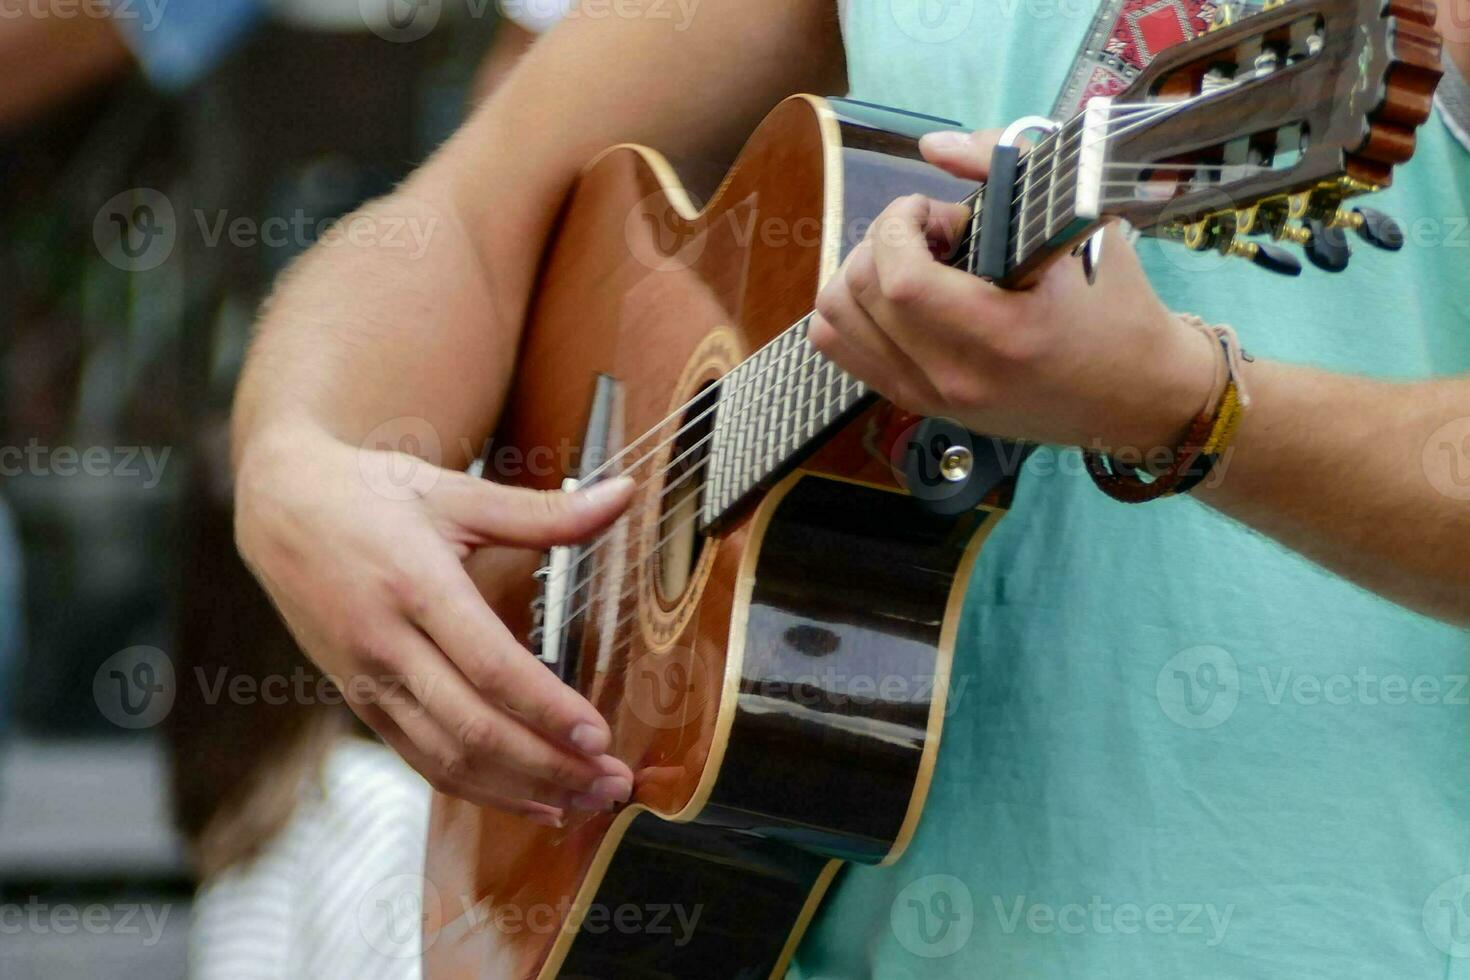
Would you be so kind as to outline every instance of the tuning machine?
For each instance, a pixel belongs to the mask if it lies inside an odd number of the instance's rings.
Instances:
[[[1178,237],[1185,246],[1198,251],[1214,249],[1229,257],[1242,258],[1267,271],[1295,277],[1301,273],[1301,264],[1285,249],[1271,244],[1243,241],[1238,235],[1257,233],[1261,231],[1262,215],[1256,207],[1217,214],[1179,227]]]
[[[1287,250],[1277,245],[1261,242],[1247,242],[1236,239],[1230,242],[1225,254],[1247,260],[1258,267],[1274,273],[1291,276],[1299,276],[1303,270],[1300,262]]]
[[[1352,230],[1364,241],[1377,248],[1388,251],[1397,251],[1401,249],[1405,240],[1403,229],[1396,220],[1381,212],[1367,208],[1354,208],[1350,210],[1338,210],[1329,224],[1336,228]]]
[[[1346,269],[1352,253],[1342,229],[1320,218],[1307,218],[1302,224],[1283,227],[1276,237],[1301,246],[1309,261],[1315,266],[1325,271],[1336,273]]]

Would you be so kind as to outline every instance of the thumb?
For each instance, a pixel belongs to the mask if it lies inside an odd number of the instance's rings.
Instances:
[[[461,474],[459,479],[442,481],[428,497],[431,508],[464,532],[466,543],[477,545],[495,543],[514,547],[541,548],[580,541],[609,526],[627,509],[634,492],[633,480],[625,476],[598,482],[587,489],[571,493],[538,491],[508,486]]]
[[[919,142],[920,151],[927,161],[960,178],[982,180],[988,178],[988,168],[991,154],[999,138],[1000,130],[993,129],[969,133],[954,131],[939,131],[924,135]]]

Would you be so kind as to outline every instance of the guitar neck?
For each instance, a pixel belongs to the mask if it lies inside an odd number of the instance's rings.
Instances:
[[[813,452],[875,397],[871,391],[817,351],[808,340],[810,313],[728,373],[722,381],[712,431],[700,522],[706,529],[718,526],[759,490],[769,486]],[[1005,272],[995,280],[1004,287],[1022,283],[1060,249],[1069,245],[1096,223],[1077,217],[1076,206],[1082,123],[1080,116],[1038,142],[1020,161],[1009,200],[1003,204],[987,201],[990,189],[984,186],[964,202],[972,207],[972,222],[949,263],[977,274],[986,214],[1008,206],[1011,220],[1006,230]]]

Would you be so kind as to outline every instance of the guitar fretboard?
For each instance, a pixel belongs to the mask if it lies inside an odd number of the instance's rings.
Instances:
[[[706,528],[714,526],[757,490],[768,486],[821,445],[833,430],[849,420],[873,396],[867,387],[820,354],[808,341],[809,314],[723,377],[711,435],[700,522]],[[1075,207],[1082,120],[1080,116],[1038,142],[1020,161],[1011,206],[1012,215],[1007,251],[1007,278],[1020,274],[1057,243],[1071,240],[1080,226]],[[950,264],[974,272],[988,189],[983,187],[964,202],[974,209],[968,232],[956,249]]]

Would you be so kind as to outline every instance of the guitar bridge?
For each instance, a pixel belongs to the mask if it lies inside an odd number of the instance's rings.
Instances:
[[[591,544],[558,546],[549,549],[544,563],[533,575],[539,583],[538,595],[531,603],[532,625],[528,640],[533,653],[566,683],[575,684],[585,627],[591,603],[587,595],[592,570],[585,556],[598,545]],[[597,482],[607,476],[600,470],[610,458],[618,420],[620,384],[611,376],[599,375],[595,385],[577,468],[578,477],[563,479],[562,490],[569,493]]]

